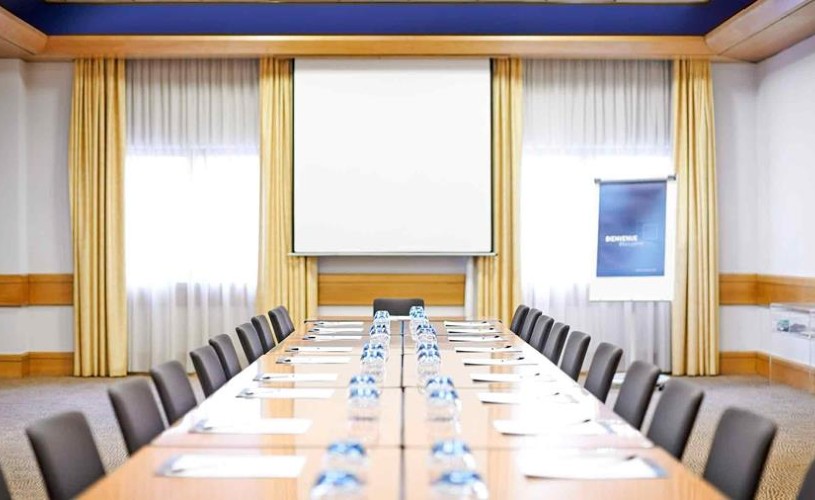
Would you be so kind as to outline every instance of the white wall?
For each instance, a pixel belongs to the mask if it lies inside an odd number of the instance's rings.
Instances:
[[[720,265],[722,273],[756,273],[812,277],[815,273],[815,228],[810,217],[815,189],[815,36],[759,64],[715,64],[713,70],[719,183],[720,241]],[[795,353],[769,340],[770,317],[767,307],[741,306],[721,306],[721,347],[723,351],[757,350],[776,353],[797,360]]]
[[[18,60],[0,60],[0,183],[0,274],[67,273],[72,272],[67,156],[72,70],[72,63],[28,63]],[[72,307],[25,307],[20,308],[0,308],[0,353],[19,353],[33,351],[73,351]]]

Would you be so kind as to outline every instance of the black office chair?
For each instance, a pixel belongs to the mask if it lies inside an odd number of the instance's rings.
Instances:
[[[105,471],[85,416],[78,412],[67,412],[41,420],[27,427],[26,433],[31,444],[46,486],[47,493],[51,500],[68,500],[77,496],[90,485],[105,475]]]
[[[165,429],[159,408],[155,400],[149,382],[145,379],[139,378],[122,382],[108,389],[108,394],[125,441],[128,452],[132,455],[142,447],[150,442]]]
[[[540,351],[550,335],[551,330],[554,323],[554,319],[545,315],[540,315],[532,329],[528,343],[531,346],[540,352]]]
[[[251,323],[244,323],[235,328],[240,342],[246,357],[249,363],[253,363],[264,354],[259,335]]]
[[[258,315],[251,318],[251,322],[256,331],[259,333],[259,337],[264,353],[269,351],[274,348],[276,344],[274,335],[271,327],[268,321],[264,315]]]
[[[295,332],[296,328],[290,315],[287,309],[284,305],[277,307],[281,313],[286,327],[290,333]]]
[[[538,320],[542,315],[541,311],[535,308],[531,308],[527,314],[525,319],[518,334],[521,339],[529,343],[534,326]]]
[[[808,470],[798,494],[797,500],[811,500],[815,499],[815,460],[813,462]]]
[[[0,468],[0,500],[11,500],[10,490],[9,489],[4,476]]]
[[[209,345],[212,346],[216,353],[227,379],[231,379],[241,371],[241,368],[237,353],[230,337],[226,334],[222,334],[214,337],[209,340]]]
[[[227,382],[227,378],[216,353],[212,346],[206,345],[190,352],[190,356],[202,387],[205,397],[209,397]]]
[[[525,305],[521,304],[516,309],[513,315],[509,328],[511,332],[518,334],[518,333],[530,308]]]
[[[730,407],[724,413],[717,427],[703,476],[708,481],[714,485],[721,493],[734,500],[746,500],[754,498],[777,428],[772,421],[745,410]]]
[[[411,307],[416,306],[424,307],[425,303],[423,299],[419,298],[376,298],[373,303],[373,312],[382,311],[380,310],[388,311],[391,316],[408,316]]]
[[[654,365],[640,361],[634,361],[627,371],[614,406],[614,412],[636,429],[640,429],[654,391],[659,373],[659,369]]]
[[[673,378],[666,383],[655,410],[647,436],[653,443],[665,450],[680,462],[704,397],[704,392],[698,387],[684,380]]]
[[[562,357],[560,361],[560,369],[576,382],[579,377],[591,339],[591,337],[583,332],[573,331],[568,337]]]
[[[173,360],[162,364],[150,370],[150,374],[158,393],[168,421],[171,425],[181,418],[198,404],[192,386],[183,366],[180,362]]]
[[[615,374],[621,359],[623,352],[619,347],[609,343],[601,343],[596,350],[588,371],[586,379],[584,383],[584,388],[596,397],[601,402],[605,403]]]
[[[289,326],[288,322],[284,314],[282,306],[269,310],[268,315],[278,344],[279,343],[286,339],[294,330],[293,326]]]
[[[558,322],[556,322],[552,327],[551,332],[547,339],[545,344],[540,352],[554,364],[558,364],[562,352],[571,326]]]

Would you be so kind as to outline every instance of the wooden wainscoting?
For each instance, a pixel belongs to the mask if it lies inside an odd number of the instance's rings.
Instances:
[[[73,304],[73,274],[39,274],[17,275],[0,275],[0,306],[11,307],[34,306],[67,306]]]
[[[757,375],[768,378],[772,375],[772,381],[804,390],[815,390],[815,370],[802,364],[776,357],[772,359],[772,374],[769,355],[763,352],[749,351],[737,351],[733,352],[720,352],[720,374],[725,375]]]
[[[73,374],[73,352],[30,352],[17,354],[0,354],[0,378],[19,378],[31,376],[69,376]]]
[[[463,306],[465,301],[465,274],[320,274],[318,282],[318,305],[349,306],[371,305],[374,299],[380,297],[405,298],[422,297],[428,306]]]
[[[785,302],[801,303],[806,302],[815,302],[815,278],[756,274],[720,274],[720,305],[756,305],[765,306],[772,303]]]
[[[753,351],[720,352],[720,373],[723,375],[753,375],[757,374],[757,352]]]

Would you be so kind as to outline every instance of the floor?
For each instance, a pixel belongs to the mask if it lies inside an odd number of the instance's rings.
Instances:
[[[756,377],[723,377],[698,378],[693,381],[704,387],[706,395],[698,421],[685,455],[685,463],[697,473],[702,470],[717,421],[724,409],[730,406],[739,406],[749,408],[774,420],[780,427],[759,492],[759,499],[794,499],[807,467],[815,454],[815,396],[781,385],[768,385],[766,380]],[[33,455],[24,434],[24,428],[28,423],[61,411],[80,410],[88,417],[106,469],[110,471],[125,461],[126,454],[123,442],[105,391],[113,381],[109,379],[38,378],[17,380],[0,380],[0,462],[15,499],[40,499],[46,497]],[[613,404],[614,393],[608,403]]]

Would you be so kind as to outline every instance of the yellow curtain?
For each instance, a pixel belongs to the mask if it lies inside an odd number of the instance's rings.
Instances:
[[[292,61],[285,59],[262,58],[260,64],[261,146],[261,200],[258,280],[256,310],[261,314],[282,304],[288,308],[295,325],[316,314],[317,306],[317,259],[312,257],[294,257],[289,255],[292,248]]]
[[[124,261],[124,222],[123,169],[125,126],[125,61],[113,59],[91,59],[75,61],[69,151],[69,177],[74,269],[74,376],[123,376],[127,374],[127,330]]]
[[[493,211],[493,242],[496,256],[476,257],[477,289],[477,305],[476,312],[479,317],[498,318],[508,325],[516,306],[520,303],[521,297],[519,275],[518,226],[519,168],[521,151],[522,107],[522,62],[518,59],[498,59],[493,61],[492,90],[492,105]]]
[[[719,370],[719,346],[718,233],[713,94],[709,61],[677,60],[674,64],[673,99],[674,105],[674,157],[677,176],[677,225],[676,280],[672,314],[672,370],[675,375],[717,375]]]

